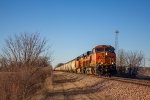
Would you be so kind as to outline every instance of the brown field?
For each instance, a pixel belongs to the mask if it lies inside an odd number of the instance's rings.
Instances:
[[[28,70],[30,69],[24,69],[23,67],[22,71],[20,68],[20,71],[14,72],[2,72],[1,70],[0,75],[0,100],[29,100],[34,97],[34,94],[35,96],[37,92],[43,89],[43,84],[44,84],[47,77],[51,77],[51,69],[48,67],[44,67],[42,68],[36,68],[32,69]]]

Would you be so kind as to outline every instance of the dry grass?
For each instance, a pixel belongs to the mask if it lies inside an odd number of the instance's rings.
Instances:
[[[23,100],[32,98],[32,97],[37,91],[38,90],[42,88],[42,84],[44,83],[46,78],[50,76],[51,76],[51,71],[52,71],[50,67],[44,67],[40,68],[32,67],[28,68],[30,67],[23,67],[18,70],[19,71],[13,72],[0,72],[0,100]]]

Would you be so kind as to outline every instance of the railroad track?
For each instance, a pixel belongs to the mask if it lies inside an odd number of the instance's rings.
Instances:
[[[89,74],[77,73],[78,74],[85,75],[93,77],[102,78],[104,79],[116,81],[128,83],[135,84],[139,85],[148,86],[150,87],[150,80],[145,80],[137,79],[127,78],[119,77],[111,76],[113,77],[108,77],[96,75]],[[67,73],[69,73],[68,71]],[[74,74],[75,74],[75,73],[74,72]]]
[[[108,77],[96,75],[88,74],[78,73],[76,74],[86,75],[94,77],[101,78],[109,80],[117,81],[122,82],[134,84],[146,86],[149,86],[150,88],[150,80],[145,80],[137,79],[127,78],[119,77],[111,76],[113,77]]]
[[[150,81],[146,80],[133,79],[129,78],[125,78],[115,77],[110,77],[112,78],[108,78],[111,80],[123,82],[134,84],[146,86],[149,86],[150,88]]]

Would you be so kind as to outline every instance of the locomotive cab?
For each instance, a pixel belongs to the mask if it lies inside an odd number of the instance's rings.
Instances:
[[[111,65],[115,64],[116,60],[115,57],[116,59],[116,55],[114,51],[115,49],[111,46],[107,46],[104,45],[100,46],[96,46],[93,50],[93,57],[92,57],[94,61],[95,64],[97,64],[97,63],[101,65]]]
[[[100,45],[96,46],[94,49],[93,47],[92,54],[92,65],[95,65],[97,74],[107,74],[111,75],[109,74],[114,74],[114,73],[116,69],[115,65],[116,61],[116,55],[114,51],[115,50],[112,46],[106,45]]]

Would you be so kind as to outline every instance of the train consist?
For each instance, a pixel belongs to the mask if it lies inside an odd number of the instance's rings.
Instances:
[[[93,51],[88,51],[80,56],[79,56],[76,58],[56,68],[55,69],[55,70],[64,71],[80,73],[94,74],[99,75],[114,75],[116,72],[116,55],[114,51],[115,50],[114,47],[113,47],[109,45],[98,45],[91,50]]]

